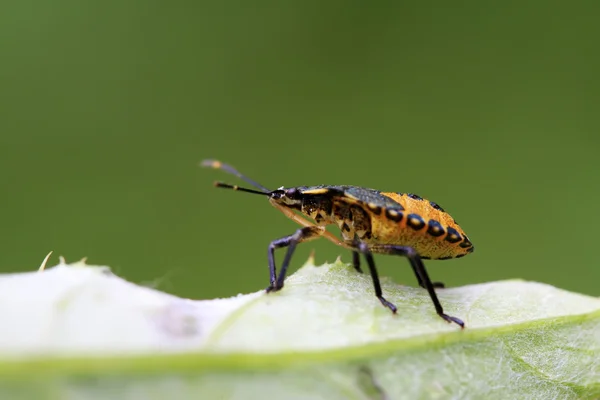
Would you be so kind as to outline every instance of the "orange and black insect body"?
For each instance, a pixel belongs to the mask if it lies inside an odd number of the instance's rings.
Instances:
[[[454,219],[438,205],[413,194],[386,192],[353,186],[303,186],[270,190],[246,177],[230,166],[215,160],[206,160],[200,165],[224,170],[244,180],[260,190],[254,190],[218,182],[214,186],[269,196],[270,203],[303,227],[291,235],[272,241],[267,249],[270,274],[270,284],[266,292],[277,291],[282,288],[291,257],[298,243],[324,237],[336,244],[352,250],[354,269],[362,273],[360,265],[360,253],[365,257],[373,282],[376,295],[380,302],[395,313],[397,308],[383,297],[378,275],[372,253],[404,256],[408,259],[420,286],[428,291],[438,315],[448,322],[453,322],[464,328],[464,323],[460,319],[445,314],[434,289],[445,287],[441,282],[431,282],[422,260],[427,259],[443,260],[462,257],[472,252],[474,248],[470,240]],[[275,267],[274,250],[285,246],[287,250],[278,276]],[[341,239],[327,231],[325,227],[332,224],[337,225],[341,231]]]

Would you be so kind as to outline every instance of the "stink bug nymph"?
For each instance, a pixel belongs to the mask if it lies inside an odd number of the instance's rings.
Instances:
[[[438,315],[448,322],[453,322],[464,328],[464,322],[458,318],[445,314],[434,289],[445,287],[441,282],[431,282],[422,260],[427,259],[443,260],[465,256],[474,250],[473,245],[456,221],[437,204],[414,194],[386,192],[353,186],[303,186],[270,190],[245,176],[230,166],[215,160],[205,160],[200,165],[226,171],[245,181],[259,190],[245,188],[216,181],[214,186],[267,196],[271,204],[303,227],[294,233],[271,242],[268,248],[268,258],[270,282],[266,292],[277,291],[283,289],[285,276],[292,255],[298,243],[324,237],[336,244],[352,251],[354,269],[361,273],[360,254],[365,257],[373,282],[376,296],[385,307],[396,313],[397,307],[383,297],[378,275],[372,253],[404,256],[408,259],[420,286],[427,290]],[[287,249],[279,274],[276,273],[274,250],[283,247]],[[341,239],[326,230],[326,225],[336,224],[341,230]]]

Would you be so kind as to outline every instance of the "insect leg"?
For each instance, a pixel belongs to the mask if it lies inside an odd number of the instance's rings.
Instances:
[[[272,203],[273,206],[278,209],[286,216],[302,226],[307,227],[316,227],[315,223],[306,220],[299,215],[295,213],[290,209],[282,206],[276,203]],[[325,238],[329,240],[333,243],[339,246],[351,249],[353,248],[351,245],[347,244],[328,231],[324,229],[321,235]]]
[[[431,281],[426,270],[422,260],[414,248],[407,246],[384,245],[373,246],[373,250],[379,253],[398,255],[407,257],[419,281],[423,283],[424,287],[428,292],[438,315],[448,322],[453,322],[464,328],[464,322],[457,318],[445,314],[434,289],[434,285]]]
[[[419,286],[426,289],[426,287],[419,273],[414,264],[411,263],[411,266],[416,277],[418,282]],[[436,288],[445,288],[445,284],[441,282],[432,282],[433,287]]]
[[[362,273],[364,273],[363,272],[360,266],[360,254],[356,251],[353,250],[352,252],[353,260],[353,265],[357,272]]]
[[[272,241],[270,244],[268,250],[268,257],[270,277],[270,284],[266,291],[268,292],[280,290],[284,285],[284,281],[286,273],[288,267],[293,253],[298,243],[318,238],[325,232],[325,228],[318,226],[308,226],[298,229],[294,234]],[[285,247],[288,248],[281,266],[281,269],[278,277],[277,277],[275,264],[274,249]]]
[[[396,313],[397,309],[395,305],[385,299],[382,294],[382,291],[378,275],[373,258],[371,251],[366,243],[357,243],[357,250],[364,255],[368,265],[372,279],[376,296],[384,306],[390,309],[394,313]]]

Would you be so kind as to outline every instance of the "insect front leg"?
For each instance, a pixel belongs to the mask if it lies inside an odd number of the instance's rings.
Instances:
[[[272,241],[269,246],[268,251],[268,258],[270,277],[270,284],[266,291],[268,292],[280,290],[284,285],[284,281],[286,273],[288,267],[293,253],[298,243],[315,239],[321,236],[325,232],[325,228],[320,226],[309,226],[298,229],[294,234]],[[284,247],[288,248],[281,266],[281,270],[277,278],[274,253],[275,249]]]
[[[386,245],[373,246],[373,250],[379,253],[404,256],[407,257],[420,284],[422,286],[427,290],[436,310],[437,314],[442,318],[448,322],[453,322],[464,328],[464,322],[457,318],[445,314],[435,291],[435,285],[431,282],[422,260],[414,248],[408,246]]]

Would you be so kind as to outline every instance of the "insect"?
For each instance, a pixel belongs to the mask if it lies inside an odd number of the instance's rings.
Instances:
[[[281,290],[292,255],[297,245],[323,236],[337,245],[351,250],[354,268],[361,273],[360,254],[364,256],[371,275],[376,296],[383,305],[396,314],[396,306],[384,298],[372,253],[403,256],[407,258],[421,287],[427,290],[438,315],[449,323],[454,322],[464,329],[464,322],[458,318],[445,314],[436,294],[435,288],[444,288],[444,283],[431,281],[422,260],[427,259],[443,260],[462,257],[474,251],[474,246],[453,218],[437,204],[414,194],[387,192],[354,186],[333,186],[327,185],[281,188],[270,190],[240,173],[231,166],[215,160],[203,160],[201,166],[223,170],[240,178],[259,190],[241,187],[217,181],[214,186],[267,196],[271,204],[285,215],[302,226],[295,233],[272,241],[268,248],[268,260],[270,276],[270,284],[265,291],[272,292]],[[274,254],[275,249],[288,247],[277,276]],[[336,224],[341,230],[341,239],[325,229],[326,225]]]

